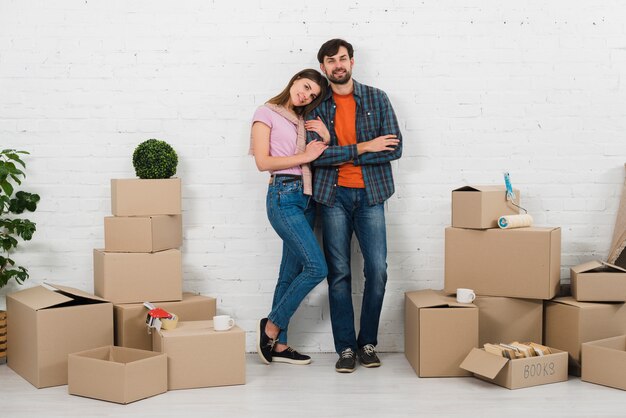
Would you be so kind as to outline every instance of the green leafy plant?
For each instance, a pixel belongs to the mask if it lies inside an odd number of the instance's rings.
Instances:
[[[30,154],[25,151],[17,151],[13,149],[5,149],[0,152],[0,287],[5,286],[12,277],[20,284],[29,277],[28,270],[20,266],[16,266],[14,261],[9,256],[11,251],[17,247],[19,238],[25,241],[30,241],[36,230],[36,224],[27,219],[6,217],[10,214],[20,215],[25,211],[34,212],[40,199],[39,195],[22,191],[16,191],[16,186],[20,186],[26,174],[22,170],[27,167],[19,155]]]
[[[134,151],[133,156],[133,163],[137,176],[142,179],[164,179],[172,177],[176,172],[178,160],[177,154],[167,142],[155,139],[149,139],[138,145]]]

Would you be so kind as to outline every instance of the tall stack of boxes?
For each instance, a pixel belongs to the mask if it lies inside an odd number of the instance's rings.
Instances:
[[[438,330],[450,336],[447,346],[465,347],[465,352],[443,358],[445,350],[434,351],[430,354],[439,362],[444,361],[454,373],[426,374],[421,366],[414,358],[416,340],[422,347],[430,343],[423,338],[428,334],[423,325],[424,318],[419,318],[419,326],[415,326],[415,318],[422,316],[419,300],[429,291],[407,292],[405,300],[405,354],[419,376],[467,376],[472,372],[484,379],[509,388],[516,388],[567,380],[567,355],[561,353],[548,360],[558,365],[558,373],[547,379],[519,379],[519,360],[499,359],[493,355],[477,349],[485,344],[516,341],[542,343],[543,301],[553,298],[559,290],[560,270],[560,227],[529,227],[517,229],[499,229],[497,223],[499,216],[519,214],[520,191],[516,189],[514,202],[507,200],[505,186],[468,186],[452,191],[452,226],[445,229],[445,282],[443,294],[454,294],[458,288],[469,288],[474,290],[477,296],[473,304],[457,304],[455,297],[448,297],[448,310],[461,309],[471,306],[477,309],[475,322],[449,325]],[[475,328],[475,334],[466,332]]]

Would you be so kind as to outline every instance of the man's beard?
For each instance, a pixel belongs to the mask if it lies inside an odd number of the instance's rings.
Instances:
[[[327,77],[330,82],[341,85],[346,84],[350,81],[351,77],[351,72],[347,70],[346,70],[344,74],[343,73],[343,78],[336,78],[332,75],[332,71],[330,74],[326,74]]]

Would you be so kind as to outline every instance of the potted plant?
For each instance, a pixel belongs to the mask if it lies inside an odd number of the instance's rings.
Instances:
[[[155,139],[149,139],[138,145],[134,151],[133,156],[133,164],[135,168],[136,174],[140,179],[167,179],[175,175],[178,162],[178,158],[176,152],[167,142]]]
[[[5,149],[0,152],[0,288],[4,286],[13,278],[20,285],[29,277],[28,270],[22,266],[18,266],[10,257],[10,253],[18,246],[18,238],[27,241],[31,239],[36,230],[36,224],[25,218],[15,218],[10,215],[20,215],[26,211],[34,212],[40,199],[39,195],[22,191],[17,191],[15,187],[20,186],[25,176],[24,170],[26,166],[21,156],[29,153],[25,151],[19,151],[12,149]],[[6,352],[6,312],[0,310],[0,358],[4,359]]]

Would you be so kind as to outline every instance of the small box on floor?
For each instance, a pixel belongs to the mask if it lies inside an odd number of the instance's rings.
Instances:
[[[580,376],[582,363],[581,352],[581,344],[587,342],[626,334],[626,303],[601,303],[579,302],[570,297],[564,297],[545,302],[544,344],[568,352],[570,361],[569,374]]]
[[[582,356],[584,360],[582,368],[581,380],[619,389],[626,390],[626,335],[619,336],[582,344]]]
[[[107,346],[70,354],[68,358],[68,393],[117,403],[125,404],[163,393],[167,392],[167,358],[165,354],[142,350],[111,346]]]
[[[166,353],[168,357],[168,390],[245,384],[245,332],[236,325],[228,331],[214,331],[213,326],[213,321],[181,321],[175,329],[158,331],[153,333],[153,343],[154,351]]]
[[[162,301],[179,301],[182,297],[182,260],[180,250],[176,249],[168,250],[155,253],[110,253],[94,248],[94,288],[96,295],[115,303],[137,303],[147,301],[157,302]]]
[[[127,252],[150,253],[182,247],[182,215],[154,215],[152,216],[120,217],[113,216],[105,217],[104,222],[105,252]]]
[[[477,296],[473,303],[479,308],[479,347],[489,342],[524,341],[542,342],[543,320],[543,301],[539,300],[484,296]]]
[[[478,378],[510,389],[516,389],[552,383],[567,381],[568,377],[568,352],[552,349],[552,354],[524,358],[510,359],[487,352],[483,349],[473,348],[460,366],[464,369],[470,371]]]
[[[616,302],[626,302],[626,269],[603,262],[599,261],[591,261],[586,263],[572,267],[570,270],[571,291],[574,298],[579,301]]]
[[[64,385],[68,383],[67,366],[68,354],[89,349],[113,344],[113,308],[112,304],[100,298],[77,289],[58,285],[49,284],[26,289],[7,295],[8,339],[8,366],[37,388]]]
[[[405,355],[419,377],[438,377],[467,376],[471,374],[459,367],[463,359],[471,349],[478,346],[478,308],[472,304],[458,303],[455,298],[444,295],[442,291],[426,290],[405,292]]]
[[[506,199],[506,186],[500,186],[492,185],[490,186],[467,186],[456,189],[452,191],[452,227],[459,228],[468,228],[479,229],[498,228],[497,222],[500,216],[519,214],[519,208]],[[518,189],[513,189],[515,194],[514,204],[519,205],[520,193]]]
[[[181,214],[181,179],[177,178],[163,179],[111,179],[111,210],[113,215],[118,216],[174,215]]]
[[[134,304],[114,304],[114,311],[115,337],[115,345],[120,346],[148,350],[152,350],[152,336],[147,332],[146,319],[148,311],[142,303],[136,303]],[[181,301],[169,302],[156,302],[155,305],[164,309],[169,312],[175,313],[180,321],[210,320],[216,313],[216,298],[189,293],[183,293]]]

